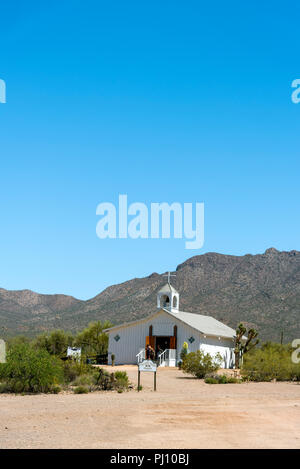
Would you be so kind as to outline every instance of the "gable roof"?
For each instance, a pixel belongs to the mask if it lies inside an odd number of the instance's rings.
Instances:
[[[171,284],[167,283],[157,292],[159,293],[163,293],[168,294],[171,293],[169,292],[178,293],[177,291]]]
[[[223,323],[210,316],[208,316],[180,311],[174,313],[165,309],[164,311],[188,325],[193,328],[205,335],[214,336],[233,339],[236,335],[236,331]]]
[[[118,325],[111,328],[105,330],[104,332],[109,332],[109,331],[118,329],[123,327],[127,327],[138,323],[147,321],[154,316],[155,316],[163,311],[174,318],[188,325],[199,332],[205,335],[217,337],[228,338],[233,339],[236,335],[236,331],[210,316],[206,316],[198,314],[185,312],[181,311],[175,312],[168,311],[170,310],[163,308],[161,310],[157,311],[149,316],[138,320]],[[246,339],[245,335],[242,339]]]

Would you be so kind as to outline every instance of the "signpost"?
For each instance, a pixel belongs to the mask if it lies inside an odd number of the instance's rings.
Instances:
[[[154,391],[156,391],[156,380],[157,364],[150,360],[144,360],[144,361],[138,364],[138,391],[140,391],[140,374],[142,371],[147,372],[153,372],[154,374]]]

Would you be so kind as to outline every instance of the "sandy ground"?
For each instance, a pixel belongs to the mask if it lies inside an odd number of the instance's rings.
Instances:
[[[0,395],[0,448],[183,448],[300,448],[300,385],[292,383],[252,383],[217,385],[209,385],[200,380],[190,378],[177,369],[167,368],[159,368],[157,375],[157,392],[152,391],[153,373],[142,373],[142,382],[143,390],[139,393],[134,390],[120,394],[113,392],[100,392],[83,395],[66,394],[26,396]],[[123,366],[113,368],[126,370],[132,382],[137,383],[137,366]]]

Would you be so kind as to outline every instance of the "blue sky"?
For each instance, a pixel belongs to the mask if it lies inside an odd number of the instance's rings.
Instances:
[[[299,184],[300,160],[300,106],[291,102],[292,80],[300,78],[299,43],[299,7],[295,2],[237,1],[222,2],[176,1],[128,2],[74,1],[3,2],[1,6],[1,47],[0,76],[7,84],[7,104],[0,104],[1,167],[0,180],[0,287],[10,289],[30,289],[43,293],[65,293],[84,299],[94,296],[107,286],[133,278],[173,269],[190,256],[212,251],[231,254],[259,253],[271,246],[281,250],[300,249]],[[205,202],[205,243],[200,251],[186,250],[184,240],[99,240],[96,235],[96,207],[101,202],[117,202],[119,194],[128,194],[128,202]]]

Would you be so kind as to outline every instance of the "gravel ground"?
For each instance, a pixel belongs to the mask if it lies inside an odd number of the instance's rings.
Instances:
[[[24,396],[0,395],[0,448],[183,448],[300,448],[300,385],[293,383],[253,383],[214,385],[205,384],[202,380],[191,379],[176,368],[159,368],[157,375],[157,391],[153,392],[153,373],[142,373],[142,382],[143,390],[139,393],[134,390],[120,394],[113,392],[99,392],[82,395],[64,393],[57,395],[30,395]],[[127,371],[132,383],[137,384],[137,366],[119,366],[113,368]],[[104,367],[111,371],[112,367]]]

